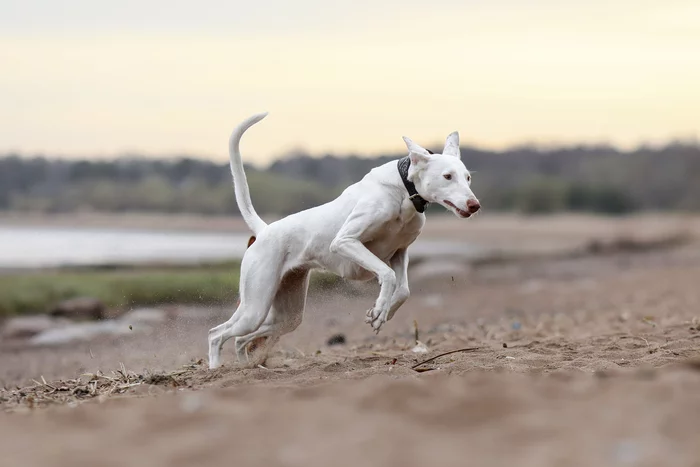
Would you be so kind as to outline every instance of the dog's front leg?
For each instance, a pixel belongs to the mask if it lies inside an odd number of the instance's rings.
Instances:
[[[373,329],[378,332],[385,321],[390,308],[392,296],[396,287],[396,277],[394,271],[378,258],[371,253],[359,240],[345,237],[341,237],[334,241],[331,247],[331,251],[353,261],[365,269],[372,272],[377,276],[380,287],[380,291],[374,306],[367,314],[372,324]]]
[[[397,251],[390,261],[391,266],[396,275],[397,283],[396,288],[392,296],[391,303],[385,321],[391,320],[396,312],[406,301],[410,297],[410,292],[408,284],[408,276],[407,272],[408,264],[408,253],[406,248],[401,250]]]
[[[364,209],[356,208],[351,214],[330,245],[330,251],[350,261],[375,274],[380,285],[380,292],[373,308],[367,314],[372,317],[372,327],[377,333],[380,329],[382,324],[386,321],[397,282],[396,275],[393,269],[388,266],[364,246],[363,240],[371,238],[375,230],[382,227],[379,223],[377,208],[367,205]]]

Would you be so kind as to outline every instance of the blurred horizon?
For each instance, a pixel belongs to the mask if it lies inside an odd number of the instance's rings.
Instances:
[[[544,155],[551,153],[585,151],[601,151],[619,155],[632,154],[647,151],[659,152],[678,147],[700,149],[700,140],[697,136],[686,138],[671,138],[667,140],[655,142],[643,141],[635,145],[622,146],[603,141],[594,141],[562,143],[532,142],[526,141],[505,146],[498,149],[472,144],[460,144],[461,151],[503,155],[516,155],[522,151],[537,153]],[[65,154],[45,152],[36,152],[4,151],[0,148],[0,159],[19,158],[28,161],[34,160],[57,161],[79,164],[84,162],[103,163],[109,164],[118,162],[149,161],[156,163],[180,163],[184,161],[206,162],[228,165],[229,157],[227,152],[219,158],[210,155],[173,151],[169,153],[146,153],[134,150],[107,154]],[[344,151],[312,153],[303,148],[291,148],[268,160],[251,160],[242,142],[242,156],[244,166],[264,171],[284,163],[301,159],[361,159],[369,162],[382,161],[388,158],[400,158],[407,152],[403,145],[393,150],[380,150],[358,153]],[[426,143],[421,141],[419,144],[436,152],[443,147],[443,141],[435,141]],[[469,168],[469,161],[463,154],[462,159]]]
[[[14,2],[0,0],[0,61],[6,64],[0,79],[1,153],[44,154],[51,157],[110,159],[129,153],[151,156],[184,155],[216,161],[227,160],[227,139],[234,126],[253,113],[269,111],[270,115],[245,136],[242,148],[246,162],[262,167],[290,153],[376,155],[403,152],[402,134],[428,146],[439,144],[453,129],[460,132],[462,145],[496,151],[524,145],[546,146],[607,145],[626,151],[646,144],[661,145],[678,140],[695,142],[698,134],[700,63],[700,3],[684,0],[664,2],[600,1],[580,3],[545,0],[524,3],[513,0],[460,2],[439,0],[429,6],[415,0],[376,4],[366,1],[332,3],[310,0],[289,3],[277,0],[261,4],[215,1],[195,6],[161,1],[97,4],[83,0]]]

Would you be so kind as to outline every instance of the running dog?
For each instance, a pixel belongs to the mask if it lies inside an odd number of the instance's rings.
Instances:
[[[265,117],[267,112],[246,119],[232,133],[229,143],[230,164],[237,203],[243,218],[254,235],[242,260],[241,267],[238,307],[229,320],[209,330],[209,368],[220,367],[222,346],[229,338],[235,338],[236,352],[240,362],[256,365],[264,362],[270,350],[282,336],[296,329],[302,321],[311,269],[321,269],[332,272],[346,279],[364,281],[376,278],[380,285],[380,292],[372,308],[367,311],[366,320],[377,333],[409,297],[407,272],[408,262],[408,248],[418,237],[425,223],[425,208],[430,203],[440,204],[460,218],[468,218],[480,210],[480,204],[471,189],[471,175],[460,159],[459,136],[457,132],[450,133],[441,154],[434,154],[404,136],[409,155],[373,169],[358,182],[345,189],[339,197],[325,204],[290,215],[268,225],[257,214],[252,204],[239,148],[241,138],[245,131]]]

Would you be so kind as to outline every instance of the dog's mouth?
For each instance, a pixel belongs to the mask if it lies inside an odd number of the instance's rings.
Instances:
[[[463,210],[455,206],[454,204],[447,200],[444,200],[443,203],[448,206],[449,206],[454,209],[457,214],[462,218],[469,218],[472,214],[467,211]]]

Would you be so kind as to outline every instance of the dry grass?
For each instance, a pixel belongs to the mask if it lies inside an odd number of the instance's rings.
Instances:
[[[204,368],[204,363],[202,359],[183,366],[180,370],[164,373],[137,373],[127,370],[124,364],[120,364],[120,369],[106,374],[99,371],[95,373],[87,373],[76,379],[66,379],[48,382],[42,376],[40,381],[34,380],[34,385],[21,388],[9,389],[0,389],[0,406],[7,410],[12,410],[22,406],[31,409],[57,404],[75,405],[80,402],[93,399],[103,400],[108,397],[125,393],[130,389],[143,385],[155,385],[173,388],[190,386],[189,379],[196,372]]]

